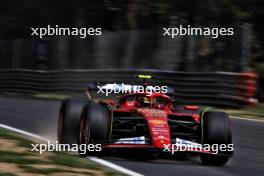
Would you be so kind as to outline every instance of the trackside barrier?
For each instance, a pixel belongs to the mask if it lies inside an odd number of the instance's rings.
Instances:
[[[135,78],[135,75],[140,74],[149,74],[154,76],[156,78],[150,83],[161,85],[166,85],[175,89],[175,92],[173,96],[175,99],[175,103],[194,104],[201,104],[221,106],[238,107],[248,106],[257,103],[255,98],[257,89],[257,75],[252,72],[242,73],[220,72],[178,72],[154,70],[111,70],[95,69],[93,70],[63,70],[47,71],[25,70],[0,70],[0,91],[3,92],[35,93],[54,92],[80,92],[84,90],[88,82],[123,83],[139,83],[139,80]]]

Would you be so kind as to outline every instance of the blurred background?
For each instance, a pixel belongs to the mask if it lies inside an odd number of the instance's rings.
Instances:
[[[173,101],[173,105],[177,106],[198,104],[204,107],[210,106],[219,111],[224,111],[233,117],[264,119],[264,16],[264,0],[0,0],[0,128],[3,124],[33,133],[47,138],[56,140],[58,117],[61,101],[68,97],[87,98],[84,93],[90,82],[117,83],[140,83],[134,76],[140,74],[153,75],[156,79],[150,81],[156,85],[166,85],[175,90],[171,95]],[[156,157],[139,161],[127,158],[121,159],[106,159],[110,162],[145,175],[174,175],[178,173],[184,175],[264,175],[263,131],[263,123],[230,118],[234,137],[235,153],[227,167],[202,167],[196,158],[184,161],[184,157],[169,161],[161,160],[151,161]],[[25,140],[13,142],[17,137],[7,138],[5,133],[0,129],[0,175],[14,175],[8,172],[19,172],[15,175],[55,175],[67,175],[64,165],[71,171],[68,175],[76,175],[79,167],[83,167],[86,162],[71,159],[63,155],[54,155],[42,156],[40,160],[23,148]],[[180,25],[189,25],[193,27],[217,27],[234,28],[234,36],[220,36],[216,39],[206,36],[177,36],[173,39],[163,35],[163,28],[176,27]],[[70,28],[102,28],[102,36],[92,36],[82,39],[76,36],[53,36],[40,39],[36,36],[31,36],[32,28],[46,27],[49,25]],[[91,172],[98,167],[91,163],[88,175],[104,175],[101,171]],[[92,97],[96,100],[110,97],[95,92]],[[86,172],[81,170],[82,176]],[[121,175],[112,173],[108,175]]]
[[[239,73],[244,72],[255,71],[259,74],[257,99],[263,102],[264,56],[264,33],[262,33],[264,12],[264,1],[260,0],[202,0],[177,1],[169,0],[99,0],[95,1],[65,0],[0,0],[0,69],[60,70],[93,69],[150,69],[186,72],[214,72],[219,71]],[[84,39],[76,37],[54,36],[41,39],[30,35],[32,27],[45,27],[49,25],[58,25],[62,27],[101,27],[104,35],[95,37],[91,36]],[[189,24],[193,27],[234,27],[234,36],[220,36],[216,39],[206,36],[179,36],[173,39],[163,36],[162,27],[173,27],[181,24],[185,26]]]

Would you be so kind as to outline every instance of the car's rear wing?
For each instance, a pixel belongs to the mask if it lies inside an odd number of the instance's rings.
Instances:
[[[152,93],[160,89],[161,92],[159,93],[165,93],[163,94],[171,95],[174,93],[174,89],[170,87],[163,85],[164,86],[154,85],[149,85],[147,84],[147,80],[153,79],[157,79],[150,75],[136,75],[135,77],[144,81],[143,82],[141,85],[135,84],[137,85],[132,84],[118,83],[105,83],[95,82],[87,84],[87,90],[92,91],[97,91],[98,93],[102,92],[113,93],[136,93],[140,91],[142,92]]]
[[[111,93],[131,93],[144,92],[153,93],[158,90],[160,93],[164,93],[165,94],[170,95],[174,93],[174,89],[170,87],[166,86],[155,86],[145,85],[147,86],[140,85],[136,85],[120,83],[112,83],[106,84],[94,83],[90,83],[87,85],[87,89],[90,91],[96,91],[99,93],[103,93],[107,92],[108,94]]]

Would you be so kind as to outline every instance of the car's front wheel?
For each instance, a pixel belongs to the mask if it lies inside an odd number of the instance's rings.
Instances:
[[[230,157],[230,153],[231,155],[233,153],[229,151],[231,149],[232,143],[232,137],[230,124],[228,114],[227,114],[223,112],[205,112],[201,120],[201,143],[212,146],[217,145],[218,153],[217,155],[213,154],[205,154],[201,155],[201,159],[204,164],[209,165],[213,165],[220,166],[226,164]],[[225,151],[220,151],[219,145],[225,145]]]
[[[95,103],[89,103],[84,106],[81,117],[79,127],[79,145],[84,144],[87,146],[90,144],[100,144],[108,139],[109,134],[110,122],[110,118],[109,117],[107,108],[102,105]],[[87,155],[87,153],[83,154],[81,155]],[[96,150],[98,151],[98,147]],[[91,152],[89,153],[93,153],[95,152]]]
[[[78,144],[78,139],[79,123],[83,106],[88,102],[84,100],[74,99],[66,99],[62,101],[59,113],[58,128],[58,135],[57,135],[59,143],[64,144]]]

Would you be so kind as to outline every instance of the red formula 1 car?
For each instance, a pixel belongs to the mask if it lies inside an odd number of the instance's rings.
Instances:
[[[59,118],[58,131],[58,138],[60,143],[75,144],[101,144],[103,151],[128,149],[131,150],[141,149],[155,153],[172,157],[177,157],[172,154],[187,152],[185,153],[190,153],[199,154],[203,163],[211,165],[224,165],[232,155],[233,147],[229,118],[227,114],[223,112],[208,111],[197,106],[179,105],[173,107],[171,98],[162,93],[134,92],[125,94],[118,98],[118,101],[108,100],[102,100],[98,102],[87,100],[67,99],[62,102]]]

